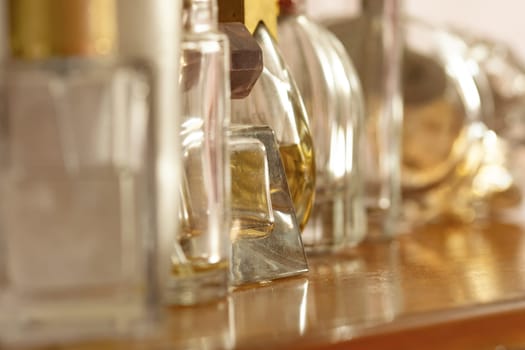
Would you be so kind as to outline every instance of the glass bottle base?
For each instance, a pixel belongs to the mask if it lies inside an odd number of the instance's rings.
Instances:
[[[177,305],[186,306],[209,302],[225,297],[228,291],[229,270],[227,264],[223,264],[227,266],[198,272],[184,276],[173,276],[169,286],[164,295],[165,303],[172,305]]]
[[[304,247],[308,255],[315,255],[335,253],[345,248],[349,248],[357,245],[363,240],[366,232],[364,210],[360,210],[355,198],[351,200],[347,197],[334,191],[329,192],[330,200],[324,199],[328,196],[319,190],[316,195],[317,201],[314,205],[311,218],[302,235]],[[344,188],[338,192],[344,193]]]
[[[388,240],[393,238],[401,232],[404,232],[403,226],[400,222],[398,215],[395,215],[393,209],[384,209],[375,207],[377,208],[367,208],[367,215],[368,223],[366,240],[378,241],[379,240]]]
[[[2,304],[0,319],[0,348],[4,345],[19,345],[26,346],[52,344],[68,341],[75,341],[105,338],[113,338],[131,335],[143,334],[148,331],[153,324],[153,314],[148,314],[146,305],[138,303],[133,299],[120,302],[113,296],[97,300],[86,300],[81,296],[72,298],[62,295],[57,298],[39,298],[42,300],[8,300],[5,295]]]

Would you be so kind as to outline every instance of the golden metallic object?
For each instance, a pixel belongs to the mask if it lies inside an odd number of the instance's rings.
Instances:
[[[112,53],[115,47],[117,34],[116,11],[116,0],[9,0],[8,6],[11,54],[16,57],[30,59],[39,59],[57,56],[104,56]]]
[[[240,22],[244,24],[252,34],[253,34],[257,26],[260,22],[264,23],[273,37],[277,39],[277,18],[279,14],[279,10],[278,1],[274,0],[218,0],[219,8],[219,22]]]

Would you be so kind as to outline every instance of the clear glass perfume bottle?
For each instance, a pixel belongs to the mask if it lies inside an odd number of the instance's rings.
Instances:
[[[355,245],[363,239],[366,231],[366,221],[362,196],[362,186],[359,166],[360,156],[359,149],[362,139],[364,116],[361,87],[353,66],[343,46],[333,34],[308,18],[305,14],[305,0],[280,0],[279,33],[279,47],[294,77],[306,107],[312,132],[316,157],[316,194],[310,223],[303,233],[303,242],[306,250],[318,252],[337,249],[347,245]]]
[[[236,285],[269,281],[285,277],[299,275],[308,271],[308,267],[293,203],[288,186],[284,166],[274,132],[269,126],[247,126],[233,125],[230,131],[231,164],[232,174],[232,217],[233,221],[232,238],[232,256],[231,267],[232,283]]]
[[[272,38],[262,22],[257,28],[254,36],[263,49],[263,61],[265,65],[261,76],[248,97],[244,99],[232,101],[232,120],[237,123],[249,125],[267,125],[273,128],[276,135],[285,169],[289,187],[296,211],[296,216],[302,230],[308,221],[312,209],[315,190],[315,166],[313,144],[303,103]]]
[[[487,152],[492,139],[483,121],[491,102],[491,97],[483,92],[479,67],[467,54],[465,42],[448,31],[407,17],[401,22],[403,35],[402,84],[403,106],[403,131],[401,149],[401,182],[403,201],[402,209],[404,229],[409,229],[432,222],[449,219],[471,222],[484,208],[483,199],[491,190],[485,179],[478,176],[481,168],[493,162]],[[352,57],[362,57],[358,43],[365,39],[364,28],[371,21],[364,15],[357,18],[344,20],[330,26],[342,40]],[[372,6],[376,1],[362,1],[362,7]],[[361,60],[361,69],[366,69],[366,62]]]
[[[155,210],[156,214],[155,220],[158,234],[157,257],[161,292],[168,291],[172,265],[170,257],[179,225],[178,214],[179,202],[181,163],[179,134],[180,126],[180,91],[178,78],[180,59],[180,42],[182,27],[181,0],[117,0],[118,32],[118,53],[124,57],[133,57],[147,62],[152,72],[152,91],[154,92],[151,96],[152,112],[156,159],[154,164],[156,176],[155,182],[156,194]]]
[[[231,283],[235,285],[268,281],[300,274],[308,271],[308,267],[293,203],[290,193],[283,164],[274,131],[268,126],[241,125],[237,124],[230,127],[228,138],[230,150],[232,221],[232,236]],[[231,51],[231,84],[232,98],[243,98],[249,96],[263,69],[263,57],[261,48],[244,23],[234,22],[222,22],[220,28],[228,35]]]
[[[485,154],[483,163],[474,181],[474,188],[478,195],[482,196],[487,205],[487,215],[503,215],[514,214],[521,215],[524,179],[522,174],[524,149],[523,142],[525,131],[524,125],[525,105],[525,66],[518,56],[505,44],[462,31],[455,32],[467,43],[467,55],[478,63],[480,69],[478,73],[482,79],[476,79],[483,101],[488,101],[493,103],[484,103],[483,120],[489,129],[484,138],[484,146]]]
[[[230,99],[229,72],[229,50],[227,37],[218,31],[216,0],[184,0],[183,5],[183,39],[181,45],[181,59],[182,118],[180,134],[182,146],[183,180],[181,187],[181,195],[182,203],[180,213],[181,227],[173,254],[172,289],[168,301],[177,304],[191,304],[215,299],[226,295],[228,288],[229,262],[231,249],[230,236],[230,170],[226,134],[229,123],[229,103]]]
[[[230,76],[231,98],[234,99],[244,98],[248,96],[259,77],[263,69],[262,50],[244,24],[239,22],[232,22],[228,23],[223,23],[219,24],[219,29],[228,36],[230,44]]]
[[[263,71],[247,98],[232,101],[232,122],[245,125],[269,126],[274,130],[281,154],[291,195],[294,203],[297,219],[302,231],[305,227],[311,213],[315,191],[315,165],[313,144],[305,108],[299,92],[284,62],[274,39],[265,21],[255,21],[253,36],[259,44],[263,53]],[[243,3],[246,14],[252,9],[261,9],[256,6],[250,6],[256,3],[262,8],[269,7],[275,10],[261,13],[254,13],[254,17],[267,15],[269,21],[276,21],[276,4],[271,0],[262,0],[247,5],[244,0],[230,1],[226,0],[220,0],[222,22],[227,17],[224,13],[232,3]]]
[[[403,106],[400,87],[400,71],[402,52],[402,33],[400,25],[400,0],[361,0],[361,15],[355,19],[342,19],[329,24],[328,28],[340,39],[353,61],[362,84],[365,100],[365,145],[362,154],[365,159],[363,172],[365,180],[365,204],[367,211],[369,237],[387,237],[393,235],[399,231],[398,223],[401,203],[400,176],[400,153]]]
[[[151,301],[156,299],[154,256],[156,229],[153,221],[155,192],[151,185],[154,180],[154,153],[149,101],[150,96],[149,73],[144,68],[119,62],[113,58],[116,30],[114,1],[82,0],[26,1],[9,1],[11,57],[2,73],[4,88],[2,95],[0,176],[1,224],[0,238],[5,246],[1,275],[6,276],[0,288],[0,342],[44,342],[67,338],[101,336],[126,331],[137,321],[147,316]]]
[[[417,226],[438,220],[449,219],[471,222],[481,210],[480,200],[482,188],[475,189],[475,180],[485,160],[486,150],[484,144],[491,139],[485,139],[487,129],[482,120],[487,106],[492,103],[490,96],[483,96],[475,75],[479,68],[476,63],[465,55],[466,45],[460,38],[443,29],[437,28],[413,19],[404,21],[405,45],[405,56],[403,64],[403,76],[404,120],[402,181],[405,218],[410,225]]]

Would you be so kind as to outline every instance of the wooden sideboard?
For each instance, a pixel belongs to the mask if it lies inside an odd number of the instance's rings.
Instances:
[[[205,349],[224,348],[267,349],[281,348],[304,349],[477,349],[516,350],[525,347],[525,225],[494,220],[474,225],[435,225],[410,234],[402,235],[392,241],[367,242],[356,248],[334,256],[310,257],[310,272],[303,276],[237,289],[226,299],[219,302],[195,307],[167,308],[159,329],[146,337],[116,341],[105,341],[48,347],[44,349]]]

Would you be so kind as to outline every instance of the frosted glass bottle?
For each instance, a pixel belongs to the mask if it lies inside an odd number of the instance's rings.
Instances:
[[[148,70],[139,65],[120,62],[111,56],[114,37],[114,2],[108,1],[94,6],[96,1],[72,1],[40,2],[41,7],[31,7],[28,1],[11,1],[9,5],[12,56],[5,66],[0,79],[2,83],[0,143],[2,147],[0,159],[0,239],[4,244],[5,254],[0,281],[0,342],[47,342],[79,337],[106,336],[131,330],[136,321],[147,318],[157,291],[155,261],[156,228],[152,219],[155,215],[155,191],[152,187],[155,175],[152,125],[149,100],[152,93]],[[76,21],[49,26],[55,18],[67,15]],[[98,19],[93,31],[85,31],[82,25],[91,21],[92,15]]]

